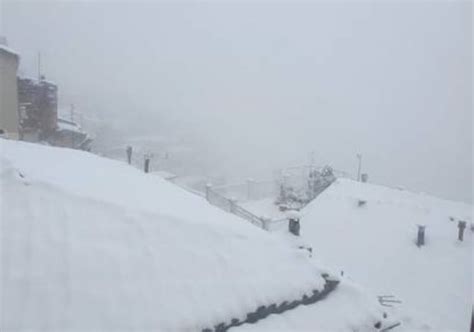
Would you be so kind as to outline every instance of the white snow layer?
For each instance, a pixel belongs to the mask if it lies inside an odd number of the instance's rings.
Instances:
[[[472,276],[473,258],[472,233],[470,226],[472,211],[471,205],[443,200],[422,194],[344,179],[339,179],[304,209],[301,224],[301,234],[303,239],[313,246],[314,254],[328,262],[334,270],[343,270],[345,275],[364,286],[377,295],[393,295],[403,302],[398,306],[404,316],[405,326],[415,330],[452,331],[464,332],[469,330],[471,318],[474,280]],[[419,248],[415,245],[417,224],[426,225],[426,245]],[[468,221],[463,243],[457,240],[458,227],[458,220]],[[410,317],[424,324],[415,323]]]
[[[305,251],[293,248],[280,239],[210,205],[202,199],[158,177],[145,174],[123,163],[106,159],[84,152],[4,140],[0,140],[1,218],[1,249],[0,330],[93,331],[153,330],[162,331],[194,331],[236,318],[241,319],[259,306],[298,299],[323,285],[324,281],[320,276],[321,269],[309,260]],[[359,312],[362,324],[372,317],[380,316],[381,311],[365,301],[351,307],[353,312]],[[351,323],[344,317],[329,318],[320,313],[321,320],[327,319],[328,329],[337,329]],[[319,312],[324,305],[324,301],[316,306],[304,307]]]
[[[255,332],[294,331],[317,332],[378,331],[374,326],[374,322],[381,321],[380,316],[380,307],[367,296],[366,292],[362,289],[348,281],[344,280],[333,293],[324,300],[309,306],[302,306],[279,315],[271,315],[266,319],[256,324],[246,324],[230,331]],[[387,328],[398,323],[389,317],[382,320],[383,324],[380,329]],[[402,326],[397,326],[393,331],[395,332],[406,331]]]

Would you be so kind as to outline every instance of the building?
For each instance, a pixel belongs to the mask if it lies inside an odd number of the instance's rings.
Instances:
[[[92,139],[81,127],[80,125],[75,122],[60,118],[57,118],[57,127],[53,133],[48,137],[48,142],[55,146],[68,147],[83,150],[90,151],[91,147]]]
[[[56,84],[46,80],[42,76],[39,80],[28,78],[22,78],[18,77],[18,92],[20,116],[20,125],[21,139],[26,141],[35,142],[46,142],[51,145],[86,150],[91,150],[92,138],[75,122],[58,117],[58,89]]]
[[[19,55],[5,45],[3,45],[0,40],[0,133],[8,138],[17,139],[19,138],[19,123],[18,102],[17,79],[17,73],[19,62]]]
[[[57,108],[58,90],[56,84],[46,80],[42,76],[40,80],[28,78],[22,78],[18,77],[18,94],[20,117],[20,130],[22,139],[29,141],[40,141],[47,140],[55,131],[57,127]]]

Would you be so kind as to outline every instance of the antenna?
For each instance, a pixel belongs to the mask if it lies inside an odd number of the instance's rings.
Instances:
[[[38,64],[38,81],[41,81],[41,54],[42,53],[38,52],[37,60]]]
[[[75,109],[75,105],[73,104],[71,104],[70,107],[70,118],[71,122],[74,122]]]

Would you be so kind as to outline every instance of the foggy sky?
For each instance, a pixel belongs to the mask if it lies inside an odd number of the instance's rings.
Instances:
[[[191,136],[196,149],[209,158],[212,171],[238,175],[260,174],[273,168],[307,162],[312,150],[318,164],[330,163],[337,169],[356,172],[356,153],[362,153],[364,170],[374,182],[397,185],[457,200],[472,201],[472,7],[469,1],[317,2],[110,2],[34,2],[4,1],[1,14],[2,32],[8,39],[9,45],[21,54],[21,74],[33,76],[37,74],[36,53],[41,50],[44,74],[59,84],[61,105],[73,103],[86,114],[96,114],[122,128],[128,136],[142,133]]]

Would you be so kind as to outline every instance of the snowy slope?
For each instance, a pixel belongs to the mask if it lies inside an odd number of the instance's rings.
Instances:
[[[473,251],[471,230],[466,229],[464,242],[457,242],[457,219],[471,221],[472,206],[462,203],[446,201],[425,195],[376,185],[361,183],[345,179],[339,179],[304,210],[301,225],[301,232],[304,239],[312,245],[317,256],[322,258],[336,270],[343,270],[344,274],[379,295],[394,295],[403,301],[400,309],[405,313],[405,326],[410,326],[411,320],[408,316],[416,317],[416,322],[427,322],[421,325],[413,325],[413,328],[431,328],[436,331],[467,331],[470,323],[473,297],[472,282]],[[426,224],[426,247],[418,248],[414,243],[418,224]],[[358,200],[365,200],[366,204],[359,207]]]
[[[281,240],[210,205],[202,199],[155,176],[145,174],[120,162],[105,159],[83,152],[4,140],[0,140],[1,218],[1,317],[0,326],[2,330],[23,330],[27,329],[88,331],[95,330],[109,331],[130,330],[193,331],[235,318],[242,319],[249,312],[262,305],[297,299],[324,285],[320,269],[310,261],[304,251],[294,249]],[[381,308],[373,308],[368,303],[354,309],[366,320],[380,319]],[[345,317],[339,317],[337,327],[346,325]]]

